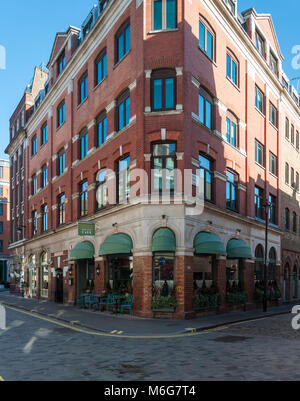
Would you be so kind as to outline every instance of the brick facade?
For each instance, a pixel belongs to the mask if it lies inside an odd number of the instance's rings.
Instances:
[[[35,87],[45,83],[47,90],[39,105],[35,102],[24,127],[26,139],[20,139],[24,148],[25,168],[24,210],[26,231],[21,255],[25,269],[33,269],[28,260],[35,256],[37,271],[37,296],[41,297],[41,285],[46,285],[40,274],[40,259],[46,252],[48,267],[48,298],[54,302],[57,289],[57,274],[63,274],[63,302],[74,304],[82,286],[80,261],[69,259],[77,244],[88,242],[94,246],[94,292],[101,293],[107,289],[108,258],[98,251],[106,239],[116,234],[127,234],[132,240],[132,276],[135,315],[152,318],[153,264],[152,237],[159,228],[169,228],[175,235],[173,294],[178,302],[173,318],[186,319],[195,316],[194,300],[197,266],[193,241],[199,232],[215,234],[226,248],[230,240],[239,239],[249,248],[253,259],[243,257],[240,281],[248,295],[247,307],[255,307],[254,259],[259,245],[264,248],[265,228],[263,214],[260,219],[254,200],[259,187],[262,192],[260,202],[265,204],[271,194],[275,203],[274,220],[269,228],[268,252],[275,252],[276,280],[282,291],[284,285],[281,255],[282,216],[285,188],[282,179],[285,153],[280,144],[285,118],[280,111],[286,108],[299,120],[299,109],[287,90],[282,87],[282,58],[270,16],[256,13],[252,8],[241,15],[229,11],[226,1],[189,2],[177,0],[175,29],[154,30],[153,0],[137,1],[110,0],[107,6],[94,21],[90,33],[71,27],[64,33],[57,34],[47,67],[49,71]],[[136,168],[143,169],[150,178],[153,165],[153,146],[158,143],[176,143],[175,166],[181,173],[189,169],[195,174],[200,167],[199,154],[211,162],[212,198],[205,202],[203,212],[197,216],[188,215],[185,204],[109,204],[101,210],[97,209],[97,174],[103,170],[116,171],[119,161],[130,155],[129,169],[133,176]],[[170,72],[174,80],[173,109],[155,111],[153,100],[153,74]],[[220,311],[227,311],[226,294],[231,269],[233,274],[238,263],[218,254],[215,261],[215,277],[197,281],[213,281],[221,297]],[[130,20],[130,50],[116,62],[118,38],[121,28],[128,25]],[[107,57],[107,75],[99,84],[96,80],[96,62],[105,49]],[[201,93],[212,106],[211,123],[203,123],[199,107]],[[120,103],[130,96],[130,114],[124,128],[119,129]],[[235,176],[235,209],[228,207],[228,172]],[[78,235],[78,225],[82,220],[95,223],[95,236]],[[201,48],[199,23],[205,28],[206,46],[208,31],[212,37],[212,54]],[[98,123],[104,115],[107,120],[106,141],[98,147]],[[80,79],[88,74],[88,96],[79,104]],[[264,35],[266,53],[263,58],[255,47],[257,31]],[[236,122],[236,142],[227,139],[228,119]],[[237,74],[236,83],[228,75],[228,56],[236,62]],[[269,102],[277,109],[276,122],[269,123]],[[276,57],[278,70],[275,74],[270,67],[270,51]],[[263,93],[263,110],[255,100],[256,87]],[[13,136],[7,152],[14,158],[17,150]],[[64,198],[64,219],[59,224],[60,210],[59,199]],[[82,213],[80,196],[88,196],[86,210]],[[277,170],[271,172],[270,153],[276,158]],[[81,158],[83,135],[88,135],[88,144]],[[59,123],[61,104],[65,106],[65,120]],[[42,128],[47,124],[47,141],[42,143]],[[262,160],[258,160],[255,143],[262,147]],[[44,166],[47,170],[47,184],[41,185]],[[59,61],[65,56],[65,67],[59,72]],[[48,209],[46,226],[42,207],[46,204]],[[87,182],[86,194],[81,194],[81,184]],[[17,244],[16,234],[12,234],[12,243]],[[60,171],[62,159],[64,153],[64,170]],[[55,255],[60,253],[64,255],[59,261]],[[38,187],[33,190],[35,175]],[[18,256],[21,248],[14,244]],[[35,135],[37,152],[33,151]],[[107,186],[112,181],[108,173]],[[13,129],[15,114],[10,122]],[[98,266],[101,274],[95,273]]]

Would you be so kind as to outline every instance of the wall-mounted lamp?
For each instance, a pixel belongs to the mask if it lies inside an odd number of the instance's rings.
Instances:
[[[72,274],[73,269],[71,265],[70,268],[68,270],[69,275],[71,278]]]
[[[100,273],[100,268],[99,263],[96,267],[96,273],[99,277]]]

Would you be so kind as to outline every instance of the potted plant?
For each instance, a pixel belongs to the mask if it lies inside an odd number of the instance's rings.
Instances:
[[[176,298],[173,296],[167,295],[169,296],[165,296],[159,295],[161,296],[156,296],[152,297],[152,310],[155,312],[174,312],[176,308],[177,304]]]

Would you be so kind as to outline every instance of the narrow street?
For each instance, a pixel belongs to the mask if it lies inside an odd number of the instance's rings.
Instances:
[[[250,322],[245,322],[191,334],[167,334],[158,338],[131,338],[103,333],[76,327],[52,318],[47,318],[27,311],[7,308],[7,329],[0,332],[0,349],[1,359],[0,376],[4,381],[20,380],[24,381],[35,380],[41,381],[52,380],[64,381],[73,380],[115,380],[119,381],[152,380],[156,381],[173,380],[300,380],[299,370],[300,333],[292,329],[291,324],[292,315],[287,314]]]

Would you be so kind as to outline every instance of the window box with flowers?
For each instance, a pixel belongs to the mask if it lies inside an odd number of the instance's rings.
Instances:
[[[219,307],[221,303],[221,296],[218,292],[216,287],[213,285],[209,288],[206,287],[206,283],[204,280],[203,283],[202,288],[198,288],[196,282],[194,284],[194,310],[197,311],[210,309]]]
[[[155,312],[167,312],[171,313],[175,312],[177,304],[176,298],[174,295],[174,291],[170,291],[169,285],[168,285],[167,281],[165,281],[163,286],[160,288],[153,287],[152,307],[152,311]]]
[[[242,290],[240,282],[237,286],[235,280],[231,286],[229,281],[227,281],[227,291],[226,298],[227,306],[241,305],[245,305],[248,301],[248,293]]]
[[[279,302],[277,301],[282,298],[281,293],[280,289],[279,289],[276,281],[269,281],[268,283],[266,295],[267,295],[267,300],[270,301],[274,301]],[[258,302],[262,302],[264,293],[264,282],[262,281],[258,281],[255,283],[254,300]]]

